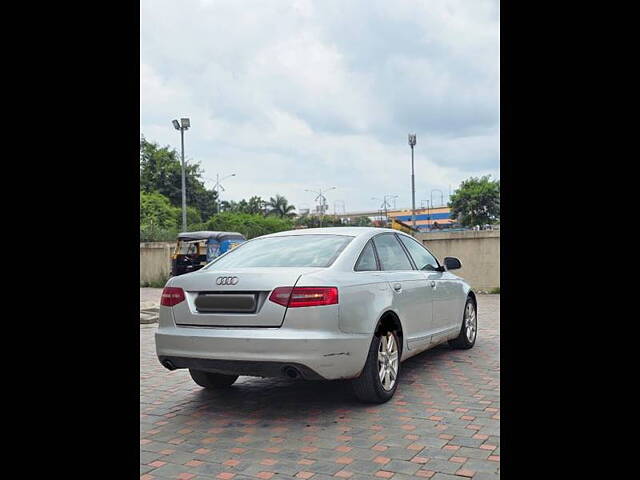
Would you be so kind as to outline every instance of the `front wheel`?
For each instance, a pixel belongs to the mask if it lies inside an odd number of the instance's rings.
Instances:
[[[468,349],[473,347],[475,343],[477,335],[477,314],[476,305],[472,297],[468,297],[465,306],[462,324],[458,337],[449,341],[449,345],[454,348],[463,349]]]
[[[361,401],[369,403],[383,403],[389,400],[394,394],[397,387],[397,383],[400,366],[400,346],[396,332],[388,331],[374,336],[372,340],[365,365],[360,377],[352,380],[352,387],[355,395]]]
[[[211,389],[216,388],[222,388],[230,386],[237,380],[238,376],[236,375],[227,375],[190,369],[189,370],[190,374],[195,383],[202,387]]]

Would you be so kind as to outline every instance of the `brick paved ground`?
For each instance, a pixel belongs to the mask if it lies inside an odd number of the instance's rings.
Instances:
[[[156,325],[141,325],[141,414],[140,469],[141,479],[174,479],[191,480],[212,479],[256,480],[309,479],[317,480],[340,479],[392,478],[396,480],[428,478],[435,480],[471,478],[478,480],[499,478],[500,443],[499,354],[499,295],[479,295],[479,337],[473,350],[461,351],[441,346],[412,358],[402,364],[400,383],[394,399],[383,405],[366,405],[355,402],[345,381],[312,382],[241,377],[228,391],[209,393],[194,384],[186,370],[168,371],[157,362],[153,335]],[[159,293],[145,289],[150,297]]]

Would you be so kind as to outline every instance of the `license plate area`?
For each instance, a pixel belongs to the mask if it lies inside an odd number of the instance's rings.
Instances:
[[[234,293],[203,292],[198,295],[194,301],[197,312],[202,313],[241,313],[245,314],[256,313],[258,305],[258,292]]]

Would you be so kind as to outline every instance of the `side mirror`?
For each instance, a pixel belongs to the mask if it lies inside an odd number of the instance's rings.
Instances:
[[[445,257],[444,260],[444,265],[446,268],[446,270],[451,270],[460,269],[461,267],[461,263],[458,258],[452,257]]]

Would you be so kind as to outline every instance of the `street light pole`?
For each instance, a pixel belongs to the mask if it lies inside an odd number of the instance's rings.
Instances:
[[[183,231],[187,231],[186,203],[186,181],[185,166],[184,143],[184,129],[180,128],[181,140],[181,153],[182,171],[181,178],[182,200],[182,227]]]
[[[319,191],[309,190],[310,189],[305,189],[306,192],[315,193],[318,195],[315,199],[316,203],[319,199],[320,201],[320,207],[319,226],[322,227],[322,222],[323,218],[324,210],[326,206],[326,197],[323,195],[321,187]],[[338,188],[334,186],[324,191],[328,191]]]
[[[221,204],[220,197],[220,190],[225,191],[225,190],[221,183],[220,182],[228,178],[230,178],[236,176],[236,174],[234,173],[226,176],[221,179],[220,178],[219,173],[216,173],[216,183],[214,186],[214,191],[217,192],[217,197],[216,201],[217,205],[217,213],[220,214],[220,208]]]
[[[391,207],[391,203],[388,203],[387,198],[389,198],[394,200],[394,211],[395,209],[395,199],[398,198],[398,195],[386,195],[384,196],[385,214],[387,225],[389,222],[389,220],[387,207]]]
[[[416,134],[409,134],[408,138],[409,140],[409,144],[411,148],[411,167],[412,175],[411,173],[412,195],[412,225],[414,229],[416,228],[415,209],[415,187],[414,164],[414,147],[416,143]]]
[[[180,122],[173,120],[172,122],[175,128],[180,131],[181,135],[181,153],[182,173],[181,177],[182,203],[182,229],[185,233],[187,230],[186,201],[186,181],[185,166],[184,143],[184,131],[190,127],[190,122],[189,118],[181,118]]]

